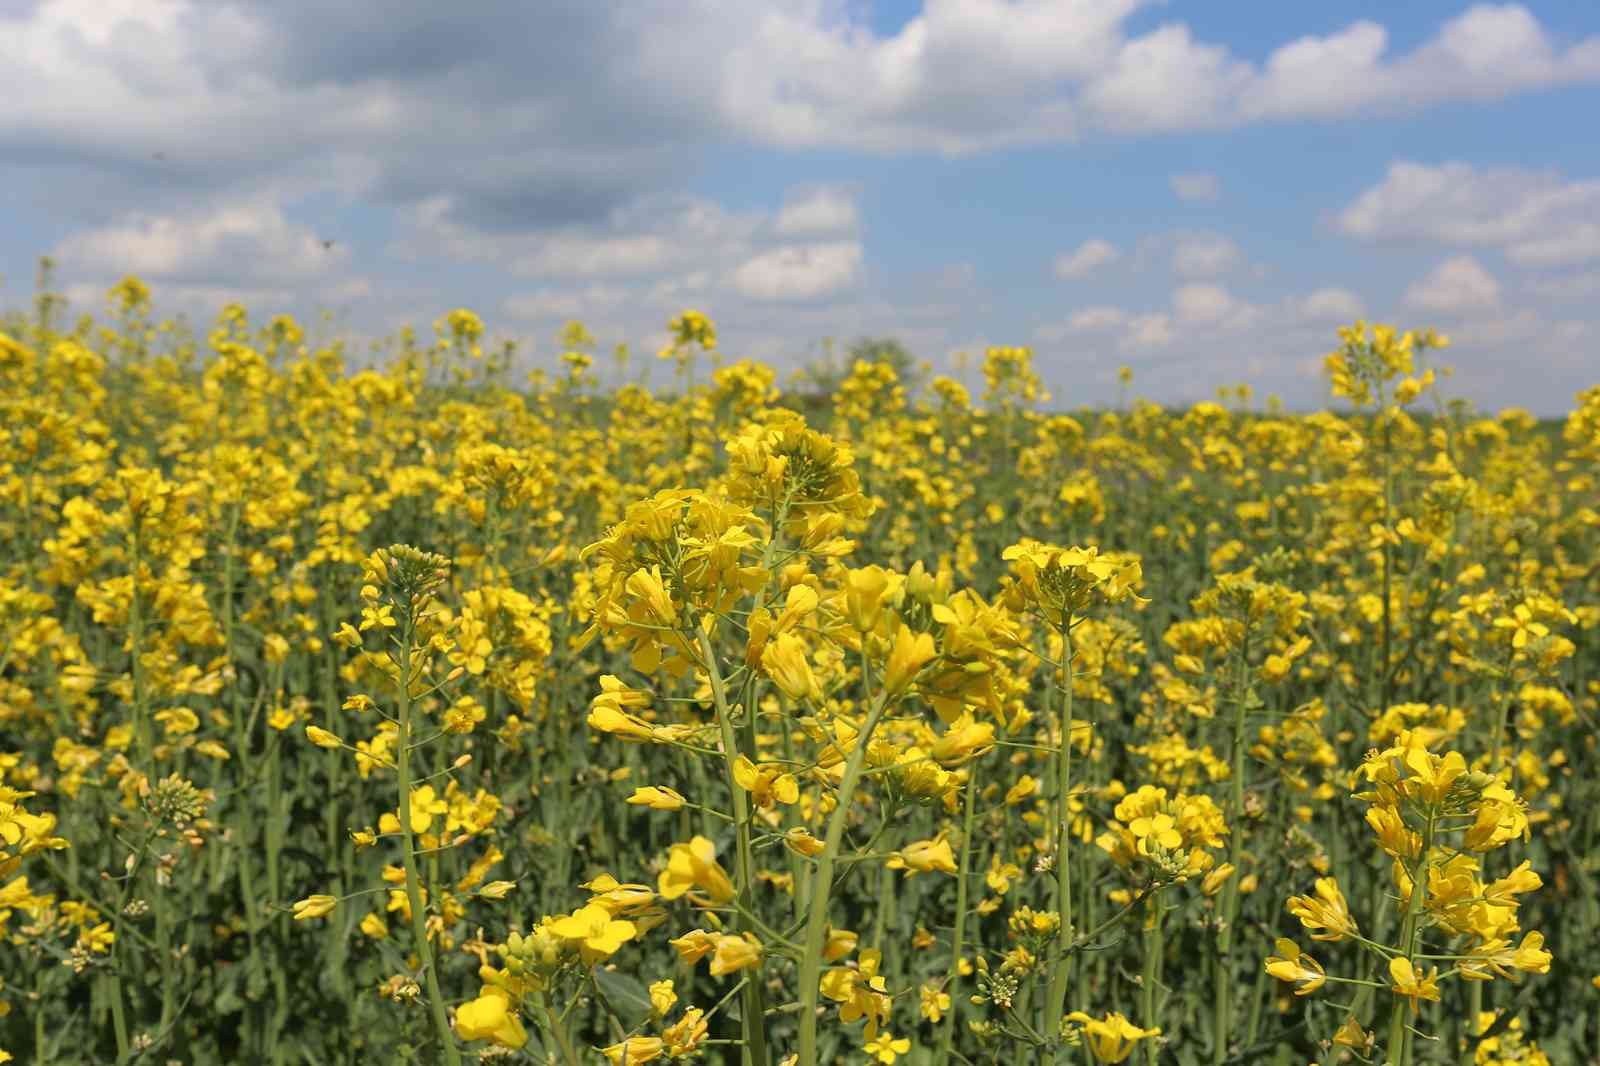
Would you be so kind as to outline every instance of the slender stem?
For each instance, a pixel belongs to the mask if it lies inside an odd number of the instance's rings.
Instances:
[[[871,738],[886,708],[882,694],[872,705],[847,761],[844,775],[839,787],[836,804],[830,818],[823,851],[813,872],[806,928],[806,936],[800,971],[800,1030],[797,1066],[817,1066],[817,1007],[821,964],[834,869],[855,789]]]
[[[1054,1032],[1065,1007],[1067,981],[1071,958],[1060,946],[1067,943],[1072,934],[1071,864],[1069,850],[1072,820],[1069,802],[1071,776],[1073,685],[1071,630],[1072,618],[1068,614],[1060,630],[1063,643],[1062,659],[1057,680],[1060,695],[1059,714],[1060,741],[1056,759],[1057,814],[1055,858],[1055,907],[1060,920],[1057,954],[1051,974],[1044,1006],[1047,1015],[1040,1022],[1047,1032]]]
[[[1159,974],[1164,948],[1160,893],[1152,893],[1146,904],[1148,912],[1147,926],[1145,930],[1143,969],[1141,979],[1141,1005],[1143,1026],[1148,1029],[1158,1029],[1157,989],[1159,984]],[[1157,1062],[1159,1047],[1153,1038],[1144,1045],[1146,1061],[1152,1066]]]
[[[978,776],[979,763],[977,759],[970,764],[964,800],[962,846],[959,861],[956,907],[952,935],[952,949],[948,980],[944,988],[951,997],[951,1006],[943,1018],[936,1066],[947,1066],[953,1046],[956,1010],[961,976],[961,966],[967,910],[977,795],[981,789]]]
[[[738,899],[741,910],[747,913],[753,911],[754,866],[751,845],[749,804],[747,795],[735,779],[734,766],[740,752],[732,722],[723,678],[717,663],[716,652],[704,627],[697,627],[700,654],[707,671],[722,738],[725,771],[734,809],[739,880]],[[742,1023],[746,1058],[754,1066],[766,1066],[768,1058],[765,1039],[765,1008],[762,980],[747,980],[744,993]],[[739,925],[749,925],[748,920],[741,915]]]
[[[1413,884],[1403,919],[1400,942],[1401,956],[1411,961],[1415,955],[1418,920],[1425,896],[1425,878],[1428,854],[1432,845],[1434,817],[1430,811],[1418,862],[1410,871]],[[1390,1018],[1385,1061],[1386,1066],[1402,1066],[1406,1059],[1406,1018],[1411,1003],[1405,996],[1396,994]]]
[[[405,881],[416,951],[424,975],[435,1029],[442,1045],[447,1066],[460,1066],[460,1056],[449,1024],[426,928],[426,918],[416,860],[414,838],[410,814],[411,772],[411,726],[412,704],[410,692],[415,621],[413,605],[409,605],[400,644],[397,748],[398,818],[402,829]]]
[[[1249,630],[1247,625],[1241,642],[1232,737],[1231,787],[1229,813],[1229,860],[1236,868],[1223,887],[1219,908],[1213,1014],[1213,1063],[1219,1066],[1228,1058],[1232,1020],[1232,975],[1230,966],[1233,935],[1239,903],[1239,883],[1244,873],[1236,867],[1242,857],[1244,798],[1246,713],[1248,705]]]

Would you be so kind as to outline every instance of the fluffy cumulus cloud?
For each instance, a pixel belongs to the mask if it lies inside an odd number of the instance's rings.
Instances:
[[[1065,280],[1076,280],[1085,278],[1093,274],[1100,268],[1116,261],[1120,256],[1118,249],[1108,241],[1096,237],[1085,241],[1070,253],[1064,253],[1056,257],[1053,264],[1053,270],[1056,277]]]
[[[806,301],[829,295],[850,284],[857,277],[862,255],[861,245],[856,242],[834,242],[780,247],[757,254],[738,266],[732,274],[733,286],[743,295],[762,301]]]
[[[1357,295],[1346,289],[1338,287],[1324,287],[1305,296],[1297,302],[1297,309],[1300,316],[1307,321],[1333,323],[1348,323],[1360,317],[1364,312],[1363,303]]]
[[[906,210],[877,156],[904,154],[933,183],[968,156],[1036,146],[1116,152],[1127,142],[1258,125],[1414,116],[1439,103],[1493,100],[1551,87],[1600,85],[1600,35],[1559,37],[1523,3],[1470,3],[1442,22],[1395,31],[1375,21],[1328,19],[1318,33],[1243,46],[1208,29],[1205,12],[1140,0],[929,0],[889,29],[859,0],[649,0],[623,5],[577,0],[484,0],[470,9],[415,0],[0,0],[0,181],[12,196],[0,208],[0,233],[21,227],[31,247],[0,247],[0,270],[51,249],[73,291],[91,293],[132,271],[202,305],[230,297],[305,308],[361,300],[376,331],[422,308],[476,300],[534,332],[579,316],[641,341],[683,305],[706,308],[751,356],[796,349],[827,334],[894,333],[941,351],[986,334],[1003,344],[1032,328],[1051,343],[1112,348],[1178,382],[1248,370],[1271,351],[1321,351],[1331,323],[1405,308],[1480,322],[1487,344],[1541,329],[1556,360],[1582,350],[1584,330],[1550,308],[1591,302],[1600,277],[1600,179],[1463,161],[1397,160],[1349,203],[1332,204],[1331,240],[1374,256],[1430,256],[1382,293],[1363,277],[1315,276],[1269,292],[1235,240],[1242,231],[1173,233],[1193,207],[1222,202],[1221,179],[1175,151],[1157,165],[1155,204],[1109,204],[1107,215],[1073,214],[1067,234],[1040,225],[1037,245],[997,252],[969,219],[995,213],[939,201],[925,243],[874,225],[879,204]],[[1022,301],[1029,286],[1082,299],[1044,325]],[[1305,385],[1316,371],[1268,363],[1268,373]],[[1252,209],[1245,196],[1229,194],[1226,213]],[[895,254],[916,263],[889,272]]]
[[[1172,269],[1181,276],[1192,278],[1214,277],[1228,273],[1242,263],[1242,252],[1230,238],[1218,233],[1179,234],[1174,243],[1171,260]]]
[[[1390,166],[1383,180],[1360,195],[1338,215],[1337,224],[1344,233],[1370,241],[1435,243],[1463,247],[1497,247],[1515,264],[1528,267],[1566,267],[1600,260],[1600,179],[1568,181],[1553,173],[1513,168],[1481,168],[1460,161],[1433,165],[1399,160]]]
[[[1421,310],[1455,316],[1482,315],[1496,311],[1500,298],[1500,284],[1476,259],[1469,255],[1453,256],[1442,262],[1424,277],[1407,288],[1404,299],[1408,305]]]
[[[775,223],[775,231],[781,236],[817,236],[854,232],[858,226],[858,216],[855,200],[849,191],[834,186],[805,190],[791,197],[778,214]]]

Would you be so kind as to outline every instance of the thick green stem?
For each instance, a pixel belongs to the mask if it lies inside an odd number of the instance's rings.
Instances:
[[[800,968],[800,1030],[797,1066],[817,1066],[817,1008],[822,957],[834,869],[855,789],[871,738],[885,709],[885,700],[881,694],[871,707],[846,763],[845,773],[839,787],[836,805],[830,817],[823,853],[818,857],[812,877],[804,947]]]
[[[407,618],[404,625],[398,667],[399,691],[397,725],[398,820],[401,824],[405,883],[417,956],[424,975],[433,1020],[448,1066],[460,1066],[461,1060],[448,1020],[426,927],[426,918],[415,854],[414,835],[410,818],[412,722],[411,686],[413,665],[414,618]]]

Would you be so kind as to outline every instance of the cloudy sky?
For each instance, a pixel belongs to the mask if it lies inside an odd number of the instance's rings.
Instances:
[[[939,368],[988,344],[1029,344],[1059,403],[1094,403],[1114,395],[1116,367],[1132,366],[1139,393],[1167,403],[1209,397],[1218,383],[1244,381],[1299,408],[1325,402],[1319,367],[1338,324],[1358,316],[1450,332],[1453,396],[1559,414],[1600,372],[1600,9],[1592,0],[1469,5],[1456,0],[1287,4],[1256,0],[535,0],[0,0],[0,305],[26,301],[37,256],[51,254],[78,309],[99,308],[102,289],[129,271],[153,283],[162,308],[207,314],[234,298],[258,312],[331,310],[352,334],[376,334],[465,304],[482,313],[495,333],[531,340],[531,362],[551,362],[560,323],[581,317],[602,341],[653,350],[671,313],[695,306],[717,320],[726,352],[798,366],[827,338],[892,333]]]

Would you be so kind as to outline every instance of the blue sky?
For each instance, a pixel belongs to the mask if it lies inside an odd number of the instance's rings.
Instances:
[[[1140,394],[1178,405],[1241,381],[1301,409],[1327,402],[1318,367],[1339,323],[1357,315],[1451,333],[1449,393],[1490,409],[1514,405],[1559,415],[1600,373],[1600,140],[1588,133],[1600,108],[1600,9],[1590,2],[1301,5],[1187,0],[629,0],[625,3],[495,0],[455,7],[407,0],[0,0],[0,304],[26,300],[37,255],[51,254],[78,309],[98,309],[104,288],[129,271],[152,283],[162,307],[204,319],[235,298],[257,313],[333,311],[350,334],[371,337],[469,305],[499,334],[526,340],[528,366],[553,364],[560,324],[580,317],[604,343],[653,350],[671,313],[694,306],[718,321],[726,353],[797,367],[827,338],[898,335],[940,372],[989,344],[1028,344],[1060,404],[1098,403],[1114,396],[1116,367],[1133,366]]]

